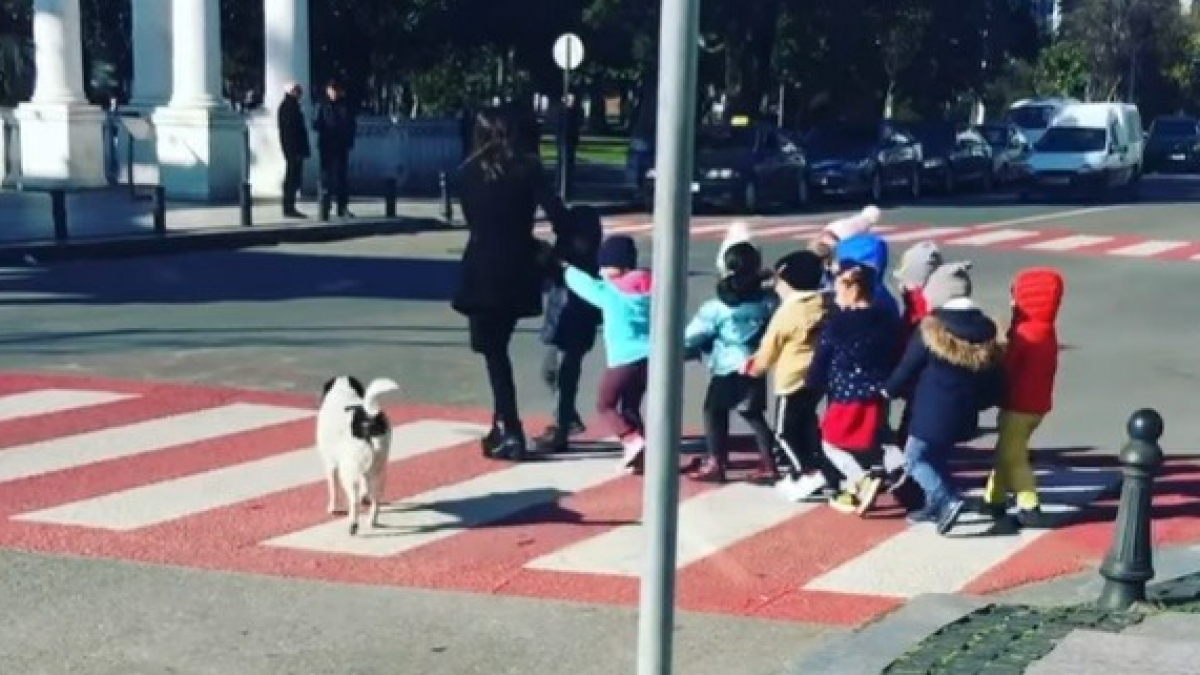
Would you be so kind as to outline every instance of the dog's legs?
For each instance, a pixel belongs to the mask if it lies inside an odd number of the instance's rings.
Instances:
[[[351,536],[357,535],[358,529],[358,521],[362,496],[361,479],[351,476],[341,475],[339,471],[339,475],[347,503],[347,514],[346,521],[348,525],[348,529]]]
[[[328,492],[327,507],[327,512],[332,515],[337,513],[337,485],[338,479],[336,467],[332,466],[326,469],[327,494]]]
[[[378,516],[379,518],[380,505],[383,495],[383,477],[377,475],[370,480],[368,484],[368,496],[370,503],[370,519],[371,527],[375,528],[379,527]]]

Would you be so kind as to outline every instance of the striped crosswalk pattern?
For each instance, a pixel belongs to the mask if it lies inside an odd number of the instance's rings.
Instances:
[[[1131,235],[1105,235],[1034,229],[1035,222],[1048,219],[1043,215],[1006,222],[1005,227],[984,224],[940,226],[917,223],[891,223],[877,226],[874,231],[896,246],[904,247],[923,240],[934,241],[945,247],[990,248],[1046,254],[1074,254],[1100,257],[1151,260],[1200,261],[1200,241],[1160,240]],[[833,215],[746,219],[752,233],[758,240],[806,240],[817,235]],[[647,216],[616,216],[606,222],[606,233],[648,237],[652,236],[653,224]],[[694,219],[689,231],[694,240],[720,240],[735,218],[703,216]],[[549,226],[540,226],[537,231],[542,237],[550,234]]]
[[[162,384],[153,385],[53,376],[0,376],[0,546],[71,555],[96,556],[335,581],[400,585],[612,603],[632,602],[648,541],[639,522],[641,481],[618,470],[616,453],[602,450],[517,464],[488,461],[477,451],[482,417],[467,411],[402,407],[392,411],[395,441],[380,525],[351,536],[341,516],[326,514],[322,467],[312,444],[314,412],[311,400],[300,397]],[[794,620],[857,624],[919,593],[1003,587],[1076,569],[1047,559],[1045,543],[1069,531],[1031,531],[1010,536],[980,536],[984,525],[965,521],[959,537],[940,537],[928,526],[908,526],[885,497],[880,512],[867,520],[839,514],[821,504],[791,504],[770,488],[735,482],[721,486],[684,485],[680,508],[677,558],[681,607]],[[1114,470],[1080,470],[1041,467],[1042,492],[1050,510],[1068,513],[1080,510],[1110,491],[1120,478]],[[982,478],[980,460],[968,459],[959,478],[976,489]]]

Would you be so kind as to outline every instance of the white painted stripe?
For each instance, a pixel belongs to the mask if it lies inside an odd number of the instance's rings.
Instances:
[[[991,230],[961,238],[956,238],[944,241],[945,245],[956,246],[987,246],[1040,236],[1038,232],[1026,230],[1000,229],[998,230]]]
[[[239,403],[226,406],[170,416],[154,420],[0,450],[0,482],[25,478],[100,462],[138,455],[174,446],[214,439],[224,436],[311,417],[313,413],[307,410],[265,405]]]
[[[917,241],[927,239],[937,239],[948,236],[955,235],[959,233],[970,231],[975,228],[965,227],[930,227],[928,228],[906,229],[900,230],[894,233],[887,234],[883,237],[890,242],[898,242]]]
[[[1136,257],[1149,257],[1187,246],[1189,242],[1175,241],[1148,240],[1140,243],[1107,251],[1108,255]]]
[[[536,506],[551,503],[567,494],[581,491],[618,478],[619,461],[611,456],[602,458],[557,460],[527,463],[433,490],[381,508],[381,530],[373,534],[368,528],[355,537],[350,536],[345,521],[340,519],[263,542],[267,546],[370,557],[388,557],[428,545],[475,527],[499,520]]]
[[[927,593],[953,593],[1047,534],[1051,530],[1025,530],[1014,536],[985,536],[993,521],[977,515],[965,513],[959,525],[946,537],[939,535],[931,524],[912,526],[860,556],[811,581],[804,589],[901,598],[908,598]],[[1063,514],[1079,510],[1121,481],[1118,471],[1078,471],[1060,467],[1050,467],[1049,475],[1042,479],[1039,491],[1043,497],[1043,512]],[[980,494],[982,487],[963,493],[969,498]]]
[[[984,226],[989,228],[1004,227],[1010,227],[1015,225],[1056,220],[1064,220],[1082,216],[1128,208],[1131,205],[1114,205],[1110,206],[1095,207],[1064,211],[1038,214],[1024,217],[988,223]]]
[[[733,220],[726,222],[713,224],[697,225],[693,224],[688,228],[691,235],[703,235],[707,234],[720,233],[724,234],[729,228]]]
[[[783,499],[775,490],[739,483],[706,493],[683,502],[679,509],[679,530],[677,546],[677,568],[682,568],[814,508],[813,504],[795,504]],[[569,572],[623,576],[636,576],[641,573],[647,544],[645,532],[640,525],[626,525],[551,553],[530,563],[528,568]]]
[[[307,448],[250,462],[109,494],[17,516],[18,520],[120,531],[127,531],[152,526],[323,480],[321,464],[314,448]],[[393,462],[411,458],[478,439],[487,430],[477,425],[437,420],[423,420],[394,428]]]
[[[0,422],[46,414],[68,411],[86,407],[135,398],[132,394],[87,390],[45,389],[0,396]]]
[[[791,225],[762,228],[756,228],[751,230],[751,235],[756,238],[760,237],[785,236],[793,235],[797,236],[809,234],[820,231],[823,227],[818,224],[800,225],[802,224],[795,224]]]
[[[649,231],[653,229],[653,222],[642,222],[644,223],[624,224],[620,224],[605,228],[606,234],[629,234]]]
[[[1106,243],[1114,238],[1109,236],[1087,235],[1071,235],[1028,244],[1022,248],[1030,250],[1061,251],[1066,251]]]

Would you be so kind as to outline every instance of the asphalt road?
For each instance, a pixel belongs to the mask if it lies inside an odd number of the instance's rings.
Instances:
[[[0,335],[0,371],[39,370],[313,392],[332,373],[392,374],[404,387],[402,401],[483,407],[488,404],[483,369],[467,350],[463,321],[447,307],[463,235],[452,232],[156,258],[0,269],[0,297],[6,328]],[[0,590],[7,612],[0,629],[0,657],[12,672],[83,675],[185,673],[562,673],[606,675],[632,671],[636,618],[630,609],[392,589],[362,588],[0,552]],[[1008,281],[1020,267],[1054,264],[1070,284],[1059,332],[1066,346],[1056,409],[1040,433],[1040,445],[1048,450],[1112,452],[1123,442],[1123,422],[1136,407],[1156,407],[1167,419],[1166,451],[1190,456],[1200,428],[1191,397],[1200,371],[1194,336],[1200,334],[1200,295],[1194,291],[1199,261],[950,246],[950,255],[975,261],[977,300],[999,317],[1006,315]],[[1100,236],[1133,236],[1157,240],[1200,241],[1194,222],[1200,181],[1151,178],[1138,205],[1024,204],[1008,196],[966,197],[887,209],[886,222],[908,227],[986,225]],[[687,615],[680,617],[678,673],[771,675],[833,628]],[[514,343],[519,392],[526,415],[545,417],[552,399],[536,377],[541,352],[532,321]],[[691,248],[690,308],[710,295],[716,240],[696,238]],[[704,373],[690,367],[686,389],[686,426],[698,426]],[[768,239],[768,258],[781,255],[801,241]],[[590,356],[584,392],[592,391],[602,355]],[[790,220],[780,216],[755,225],[768,228]]]

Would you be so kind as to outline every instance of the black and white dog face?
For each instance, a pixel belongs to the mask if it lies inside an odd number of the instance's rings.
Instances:
[[[357,395],[361,400],[365,395],[365,388],[361,381],[353,376],[340,376],[331,378],[324,383],[321,398],[323,400],[328,396],[330,392],[337,384],[339,380],[345,379],[348,383],[350,387]]]

